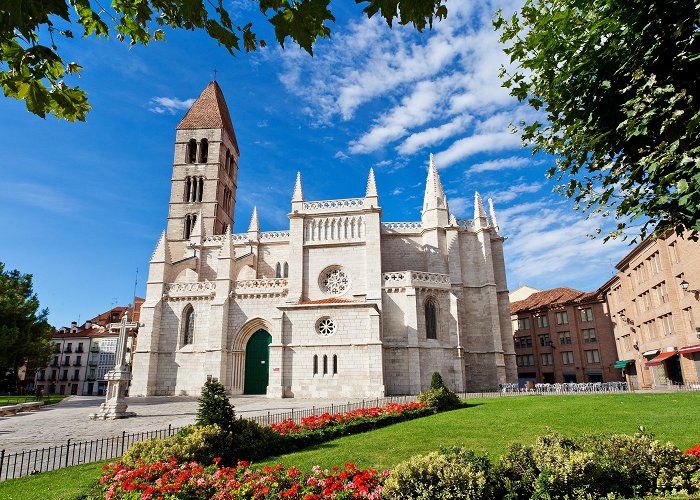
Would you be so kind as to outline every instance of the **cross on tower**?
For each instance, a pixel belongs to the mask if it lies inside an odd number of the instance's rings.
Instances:
[[[216,68],[214,66],[213,72],[214,80],[216,80],[217,74],[218,72]]]

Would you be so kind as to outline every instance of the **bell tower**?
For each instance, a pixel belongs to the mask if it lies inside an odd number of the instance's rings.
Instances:
[[[216,81],[211,81],[187,112],[176,128],[176,135],[167,228],[166,234],[174,260],[184,256],[186,243],[195,232],[195,226],[201,227],[202,237],[227,233],[233,225],[237,181],[239,150],[228,108],[222,91]]]

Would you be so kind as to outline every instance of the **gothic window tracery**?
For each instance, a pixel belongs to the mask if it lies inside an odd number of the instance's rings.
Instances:
[[[188,345],[193,343],[194,334],[195,316],[193,307],[190,304],[186,309],[183,316],[184,316],[183,341],[183,345]]]
[[[426,337],[428,339],[437,339],[437,309],[435,301],[432,297],[427,299],[425,303],[425,315]]]
[[[336,325],[334,321],[329,317],[322,317],[317,321],[316,326],[316,330],[319,335],[324,336],[329,336],[334,334],[336,330]]]
[[[289,270],[289,266],[287,262],[285,262],[283,268],[283,276],[284,278],[288,278]]]
[[[342,295],[348,291],[350,282],[350,278],[344,269],[339,266],[332,266],[325,269],[321,274],[319,278],[319,285],[322,291],[331,295]]]

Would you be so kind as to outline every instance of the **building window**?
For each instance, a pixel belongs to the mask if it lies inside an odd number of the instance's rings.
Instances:
[[[517,366],[534,366],[534,355],[530,354],[528,355],[520,355],[516,356],[516,362]]]
[[[545,315],[541,316],[537,316],[537,326],[541,328],[549,326],[548,321],[548,317]]]
[[[333,355],[333,373],[334,375],[338,373],[338,362],[337,355]]]
[[[276,264],[275,271],[275,277],[277,278],[281,278],[281,265],[279,262]]]
[[[597,341],[596,334],[596,330],[594,329],[584,329],[582,331],[584,343],[596,343]]]
[[[195,315],[193,307],[191,305],[186,308],[184,315],[183,345],[188,345],[193,343],[195,322]]]
[[[74,372],[74,374],[72,380],[75,381],[79,380],[79,369],[75,369]]]
[[[588,363],[597,364],[595,363],[600,363],[600,359],[599,352],[598,350],[587,350],[585,351],[586,355],[586,359]]]
[[[203,139],[200,141],[199,156],[199,163],[207,163],[208,159],[208,143],[207,139]]]
[[[328,360],[327,355],[323,355],[323,375],[327,375],[328,373]]]
[[[319,335],[324,336],[329,336],[334,334],[336,330],[336,324],[331,318],[326,316],[327,317],[322,317],[317,320],[316,326],[316,330]]]
[[[565,365],[569,365],[574,363],[574,356],[572,351],[566,351],[562,352],[562,363]]]
[[[81,356],[77,356],[75,361],[74,366],[81,366]]]
[[[434,299],[430,298],[425,302],[425,315],[426,337],[428,339],[437,339],[437,326],[436,307]]]
[[[288,278],[289,268],[289,266],[287,262],[285,262],[283,266],[283,276],[284,278]]]
[[[530,328],[530,319],[528,318],[519,318],[518,321],[518,330],[529,330]]]
[[[350,280],[348,273],[339,266],[330,266],[321,273],[319,277],[319,285],[321,290],[327,294],[332,295],[341,295],[347,292],[349,288]]]
[[[532,337],[530,336],[522,336],[518,337],[514,337],[515,345],[516,348],[525,348],[532,347]]]
[[[77,352],[83,353],[83,342],[79,342],[78,345],[76,353]]]
[[[570,332],[566,331],[567,332],[560,332],[559,334],[559,338],[560,344],[565,345],[569,345],[572,343],[571,336]]]
[[[540,345],[543,347],[547,347],[550,346],[551,342],[550,336],[547,334],[543,334],[545,335],[540,335],[538,336]]]
[[[318,357],[319,356],[315,355],[313,357],[313,375],[317,375],[318,373]]]
[[[672,263],[678,263],[680,262],[677,248],[677,242],[673,241],[669,246],[669,250],[670,258]]]
[[[592,308],[585,308],[580,310],[580,316],[581,322],[588,322],[593,321],[593,317]]]
[[[556,312],[556,321],[557,325],[568,324],[568,315],[567,311],[559,311],[561,312]]]
[[[64,352],[67,353],[71,353],[72,351],[72,343],[70,342],[66,344],[68,345],[67,346]]]
[[[195,163],[196,161],[197,143],[195,139],[190,139],[187,145],[186,152],[186,163]]]
[[[549,366],[553,365],[553,357],[551,353],[545,353],[541,354],[541,361],[543,366]]]

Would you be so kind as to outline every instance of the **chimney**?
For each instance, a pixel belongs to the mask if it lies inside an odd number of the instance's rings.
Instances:
[[[72,322],[71,323],[71,328],[70,332],[72,333],[76,333],[77,331],[77,323],[78,322],[74,321]]]
[[[92,328],[92,323],[89,319],[88,321],[86,321],[85,325],[85,329],[89,329]]]

